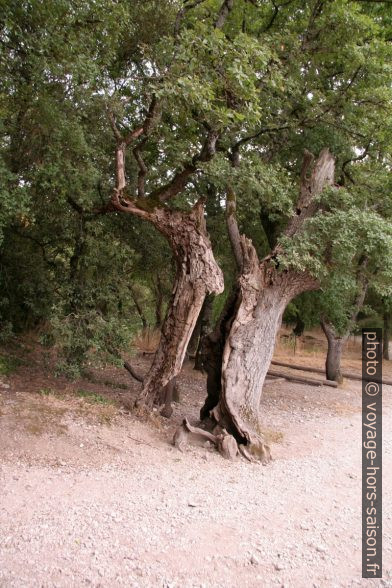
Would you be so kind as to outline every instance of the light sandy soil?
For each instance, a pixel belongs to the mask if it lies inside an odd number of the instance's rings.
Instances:
[[[307,587],[392,586],[392,474],[391,470],[392,428],[391,387],[384,387],[384,532],[384,580],[361,580],[361,382],[346,384],[342,390],[278,382],[266,385],[263,403],[265,431],[273,441],[273,462],[265,467],[243,461],[227,462],[209,448],[190,448],[184,455],[169,445],[176,423],[186,414],[195,423],[204,395],[204,377],[187,367],[181,377],[182,400],[176,407],[173,421],[165,423],[160,418],[143,423],[117,406],[94,406],[69,394],[40,396],[32,383],[38,374],[32,372],[28,383],[26,370],[1,380],[7,387],[0,388],[0,587],[117,587]],[[310,358],[297,356],[295,361],[309,364]],[[353,361],[350,366],[357,369],[360,363]]]

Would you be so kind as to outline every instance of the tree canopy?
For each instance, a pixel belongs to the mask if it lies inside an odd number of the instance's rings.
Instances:
[[[357,268],[363,258],[368,259],[364,271],[373,288],[383,297],[392,295],[391,104],[392,11],[388,3],[353,0],[294,0],[278,3],[265,0],[128,1],[88,0],[3,0],[0,21],[0,224],[1,256],[0,273],[2,337],[37,327],[47,344],[56,343],[62,355],[62,365],[73,374],[94,351],[94,358],[116,358],[118,350],[126,348],[133,333],[145,323],[154,324],[169,299],[175,269],[168,243],[154,226],[135,215],[123,214],[113,206],[118,146],[124,144],[124,197],[146,212],[158,209],[189,211],[201,197],[206,199],[205,216],[216,260],[225,272],[225,298],[237,274],[224,222],[228,190],[235,194],[239,231],[251,238],[261,260],[279,243],[278,268],[309,272],[320,283],[322,304],[340,328],[356,289]],[[297,235],[284,234],[295,211],[305,149],[316,156],[327,147],[335,158],[335,183],[319,194],[316,208]]]

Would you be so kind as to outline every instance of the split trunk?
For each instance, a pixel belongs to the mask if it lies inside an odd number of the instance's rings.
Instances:
[[[261,427],[261,398],[264,381],[271,362],[276,339],[282,320],[283,313],[288,303],[299,294],[319,287],[318,281],[307,272],[299,272],[289,269],[283,270],[279,269],[278,257],[285,252],[278,243],[267,257],[260,261],[250,240],[240,235],[234,217],[230,212],[235,205],[229,207],[228,230],[233,249],[240,271],[238,281],[226,305],[215,330],[206,338],[205,349],[208,397],[201,411],[201,418],[211,416],[234,436],[238,443],[246,445],[246,450],[252,457],[264,462],[269,459],[269,451],[266,446]],[[317,212],[319,204],[317,197],[326,185],[333,183],[334,159],[328,150],[323,150],[315,164],[313,156],[306,152],[301,177],[301,189],[295,212],[283,235],[289,238],[302,230],[305,220]]]

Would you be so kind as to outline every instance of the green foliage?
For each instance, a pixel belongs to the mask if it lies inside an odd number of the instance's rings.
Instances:
[[[55,391],[51,388],[44,387],[39,390],[39,394],[42,396],[48,396],[55,395]]]
[[[106,405],[113,404],[110,400],[99,394],[81,389],[77,391],[77,396],[84,399],[87,402],[94,404]]]
[[[20,365],[22,365],[22,361],[15,357],[6,355],[0,355],[0,375],[8,376],[15,372]]]
[[[222,305],[236,273],[224,221],[227,184],[236,192],[240,231],[252,238],[261,258],[270,250],[266,223],[281,231],[292,213],[298,193],[298,179],[304,147],[316,153],[328,146],[336,158],[336,186],[320,195],[321,212],[307,222],[302,232],[293,239],[280,238],[285,251],[279,258],[280,267],[310,272],[321,281],[323,298],[313,303],[305,297],[294,305],[313,323],[318,312],[329,310],[336,327],[343,330],[356,285],[355,267],[363,254],[369,258],[367,274],[378,296],[392,296],[391,168],[391,15],[382,3],[336,1],[319,3],[310,0],[283,3],[275,8],[264,2],[236,1],[221,30],[214,26],[221,1],[207,0],[189,9],[177,20],[180,1],[49,0],[7,1],[0,17],[0,261],[0,337],[37,328],[44,342],[56,345],[62,370],[77,376],[83,363],[117,360],[119,349],[127,349],[133,335],[145,322],[154,327],[170,296],[174,270],[168,243],[148,224],[118,213],[99,213],[109,201],[114,185],[114,139],[106,113],[111,109],[122,132],[141,127],[154,94],[160,106],[149,137],[142,143],[146,194],[150,194],[191,163],[202,148],[208,130],[219,133],[216,156],[202,164],[170,206],[188,209],[201,196],[207,196],[206,215],[215,255],[225,273],[226,293],[215,301],[215,313]],[[140,174],[132,143],[125,159],[129,196],[137,196]],[[231,166],[234,146],[240,146],[239,166]],[[147,209],[156,201],[142,200]]]

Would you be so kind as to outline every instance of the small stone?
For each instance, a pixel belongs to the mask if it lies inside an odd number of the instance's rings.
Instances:
[[[260,563],[259,559],[254,555],[252,555],[250,559],[250,563],[253,565],[259,565]]]

